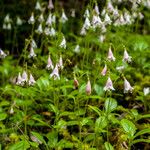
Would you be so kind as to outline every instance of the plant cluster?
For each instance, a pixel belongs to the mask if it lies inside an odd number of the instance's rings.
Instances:
[[[146,29],[141,29],[143,34],[139,34],[138,30],[144,20],[150,8],[150,4],[148,0],[137,0],[139,1],[108,0],[104,8],[100,11],[98,2],[94,0],[87,5],[83,11],[81,18],[77,16],[76,9],[71,9],[70,16],[66,14],[66,9],[57,9],[57,0],[54,5],[53,0],[49,0],[49,3],[37,1],[34,9],[31,15],[27,21],[31,28],[31,34],[25,41],[24,47],[18,54],[17,59],[7,51],[0,49],[0,135],[0,148],[8,150],[21,150],[34,149],[49,150],[54,149],[58,150],[67,149],[90,150],[129,150],[133,149],[148,150],[150,142],[150,113],[150,66],[149,62],[150,56],[150,37],[147,33]],[[6,30],[11,30],[11,24],[12,20],[8,13],[4,20],[3,28]],[[22,26],[23,22],[19,17],[16,24]],[[125,7],[127,1],[131,6]]]

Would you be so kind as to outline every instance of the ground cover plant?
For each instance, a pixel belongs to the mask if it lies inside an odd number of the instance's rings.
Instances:
[[[0,49],[0,149],[9,150],[66,150],[70,149],[77,150],[150,150],[150,34],[150,0],[117,0],[99,1],[93,0],[82,3],[77,3],[77,6],[72,4],[65,10],[66,3],[62,1],[36,1],[28,20],[24,20],[17,16],[12,16],[8,13],[4,18],[1,26],[6,35],[5,41],[9,40],[11,43],[11,49]],[[16,36],[20,29],[24,30],[25,23],[29,27],[28,34],[29,36],[24,39],[24,44],[19,43]],[[20,45],[24,46],[20,49]],[[5,42],[6,46],[9,43]]]

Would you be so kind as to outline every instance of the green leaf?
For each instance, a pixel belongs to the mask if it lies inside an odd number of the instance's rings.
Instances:
[[[0,121],[5,120],[7,116],[7,114],[5,113],[0,113]]]
[[[122,119],[121,122],[121,124],[124,130],[128,135],[129,137],[133,137],[136,131],[136,128],[134,124],[130,121],[126,119]]]
[[[8,148],[8,150],[28,150],[26,149],[30,148],[30,144],[26,141],[20,141],[16,143]]]
[[[97,84],[95,84],[94,87],[96,94],[100,96],[103,95],[104,92],[103,87],[102,87]]]
[[[107,125],[107,119],[103,116],[101,117],[100,117],[96,120],[95,125],[95,132],[97,133],[98,131],[98,133],[102,131],[102,129],[106,127]]]
[[[140,131],[135,134],[134,138],[141,135],[148,133],[150,133],[150,128],[146,129],[144,129]]]
[[[109,143],[107,142],[104,143],[106,150],[114,150],[113,146]]]
[[[62,139],[63,140],[59,141],[58,146],[60,148],[73,148],[73,143],[69,141]]]
[[[33,132],[32,130],[31,134],[40,142],[38,143],[46,143],[42,135],[36,132]]]
[[[132,140],[132,144],[135,144],[141,142],[150,143],[150,139],[138,139],[133,141]]]
[[[94,106],[88,105],[90,109],[94,110],[99,116],[101,115],[101,111],[98,107]]]
[[[59,114],[59,111],[57,107],[52,104],[49,105],[51,110],[57,115]]]
[[[55,131],[51,131],[53,132],[49,132],[47,135],[48,140],[48,144],[50,148],[55,148],[57,144],[58,140],[58,133]]]
[[[107,99],[106,100],[104,106],[107,113],[109,113],[113,111],[117,108],[117,101],[115,99],[109,98]]]

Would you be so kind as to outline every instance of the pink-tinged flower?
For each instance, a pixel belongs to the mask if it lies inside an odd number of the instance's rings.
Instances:
[[[58,67],[61,69],[63,69],[64,65],[63,67],[63,60],[61,55],[58,63]]]
[[[48,7],[49,9],[53,9],[54,7],[52,0],[49,0]]]
[[[40,24],[37,29],[36,32],[38,34],[42,34],[43,32],[42,24]]]
[[[102,76],[105,76],[107,72],[107,66],[106,63],[101,73]]]
[[[107,57],[109,61],[115,61],[116,58],[114,56],[112,52],[111,47],[109,49],[108,56]]]
[[[25,70],[22,75],[22,80],[23,82],[27,82],[28,80],[28,76]]]
[[[74,89],[78,89],[79,83],[77,79],[75,77],[74,79]]]
[[[108,79],[104,88],[104,92],[105,91],[115,90],[113,86],[113,84],[109,76]]]
[[[130,84],[125,78],[124,80],[124,93],[128,93],[128,90],[131,94],[132,93],[133,87],[132,88]]]
[[[50,75],[50,78],[54,77],[54,80],[59,79],[60,79],[58,67],[58,65],[57,63],[53,71]]]
[[[1,48],[0,51],[0,58],[5,58],[7,56]]]
[[[86,94],[89,95],[91,94],[91,84],[89,79],[86,86]]]
[[[31,58],[37,57],[36,56],[36,55],[34,51],[34,48],[32,47],[30,47],[30,53],[28,57]]]
[[[29,86],[31,86],[35,84],[36,82],[33,76],[32,75],[31,73],[30,75],[29,82]]]
[[[21,76],[20,71],[17,78],[16,86],[17,85],[24,85],[24,82]]]
[[[126,62],[130,63],[131,61],[131,59],[132,57],[128,55],[127,51],[126,50],[125,48],[124,52],[123,61]]]
[[[49,55],[46,68],[47,69],[49,70],[54,68],[52,61],[50,57],[50,55]]]

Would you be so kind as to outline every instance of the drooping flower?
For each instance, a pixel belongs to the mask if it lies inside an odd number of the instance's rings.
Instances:
[[[133,87],[132,88],[130,84],[124,77],[124,93],[128,93],[128,92],[132,93]]]
[[[74,50],[75,53],[79,53],[80,51],[80,46],[78,45],[77,44]]]
[[[101,73],[102,76],[105,76],[107,72],[107,66],[106,63]]]
[[[77,79],[76,78],[75,76],[74,78],[74,89],[78,89],[79,85],[79,83]]]
[[[29,82],[29,86],[31,86],[35,84],[36,82],[33,76],[32,75],[31,73],[30,75]]]
[[[143,92],[145,96],[149,94],[150,92],[150,87],[144,87],[143,90]]]
[[[46,24],[46,25],[51,26],[52,24],[52,14],[50,13],[47,19]]]
[[[23,24],[23,23],[20,17],[18,15],[17,18],[16,24],[19,26]]]
[[[27,82],[28,80],[28,76],[26,72],[27,71],[23,71],[22,77],[20,78],[22,78],[22,82]]]
[[[56,32],[54,28],[52,26],[50,29],[50,34],[48,35],[53,36],[57,35],[56,34]]]
[[[49,70],[54,68],[52,61],[50,57],[50,55],[49,55],[46,68],[47,69]]]
[[[35,22],[34,13],[32,13],[31,16],[28,21],[29,24],[34,24]]]
[[[35,31],[39,34],[42,34],[43,32],[42,25],[41,23],[38,27],[39,28]]]
[[[36,10],[40,10],[41,12],[42,8],[41,5],[39,1],[37,1],[35,7]]]
[[[90,13],[88,9],[88,7],[85,11],[84,15],[85,19],[87,16],[89,18],[90,17]]]
[[[120,72],[124,70],[125,68],[124,64],[123,66],[120,66],[116,67],[116,71],[117,70]]]
[[[91,25],[90,21],[88,17],[86,17],[85,21],[83,26],[84,26],[85,29],[89,29]]]
[[[83,26],[80,32],[80,35],[84,36],[85,34],[86,36],[86,32],[87,33],[85,28],[84,25]]]
[[[48,7],[50,10],[54,8],[54,6],[52,0],[49,0]]]
[[[37,47],[36,43],[34,39],[32,39],[31,43],[31,47],[35,48],[33,49],[37,48]]]
[[[104,88],[104,92],[105,91],[115,90],[113,86],[112,79],[111,81],[110,77],[108,77],[106,84]]]
[[[99,36],[99,40],[102,44],[103,43],[105,39],[105,35],[101,35]]]
[[[17,79],[16,85],[23,85],[24,84],[24,80],[23,82],[20,72],[19,73]]]
[[[93,28],[100,27],[101,27],[102,23],[102,22],[99,16],[97,15],[93,15],[92,20],[92,26]]]
[[[58,65],[57,63],[53,71],[50,75],[50,78],[52,78],[53,76],[54,80],[58,79],[59,80],[60,79],[58,67]]]
[[[41,24],[44,20],[44,17],[42,13],[41,14],[38,19],[38,20]]]
[[[62,48],[66,49],[66,40],[64,36],[63,37],[63,38],[59,46]]]
[[[0,58],[5,58],[7,56],[3,50],[1,48],[0,50]]]
[[[112,24],[110,23],[112,22],[108,14],[106,13],[105,15],[104,22],[106,25],[108,24]]]
[[[86,94],[89,95],[91,94],[91,84],[89,79],[86,85]]]
[[[116,58],[114,56],[111,49],[111,45],[109,48],[108,55],[107,57],[109,61],[115,61]]]
[[[30,52],[28,57],[31,58],[37,57],[36,56],[36,55],[34,51],[34,49],[31,45],[30,50]]]
[[[130,63],[131,61],[131,59],[132,57],[128,55],[127,51],[126,50],[125,48],[124,52],[123,61],[126,62]]]
[[[68,19],[64,11],[63,10],[62,15],[60,19],[60,22],[63,23],[65,23]]]

